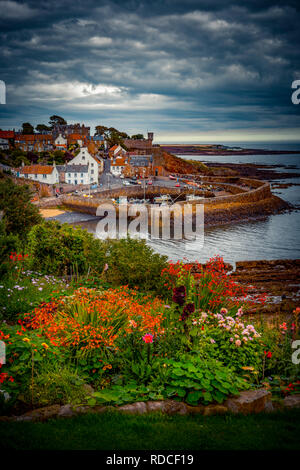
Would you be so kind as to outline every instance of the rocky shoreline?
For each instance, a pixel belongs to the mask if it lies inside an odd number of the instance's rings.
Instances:
[[[300,178],[300,173],[291,173],[283,170],[288,169],[293,169],[297,168],[293,166],[279,165],[271,165],[248,163],[243,164],[241,163],[229,163],[205,162],[205,165],[209,168],[227,168],[233,171],[240,176],[250,178],[261,180],[266,180],[271,181],[285,179],[296,178]]]
[[[231,264],[226,264],[226,269],[231,279],[245,286],[252,286],[252,295],[267,294],[267,300],[265,304],[254,304],[245,314],[254,318],[261,314],[267,321],[277,323],[285,320],[291,317],[294,310],[300,306],[300,259],[285,259],[281,260],[266,260],[244,261],[236,262],[235,270]],[[198,272],[196,263],[192,268],[192,272]],[[205,269],[205,264],[202,264],[203,268]]]
[[[271,155],[294,154],[299,154],[300,150],[297,151],[293,150],[278,150],[256,149],[246,149],[240,148],[236,150],[232,148],[224,149],[212,146],[188,145],[160,145],[161,149],[167,152],[183,155],[199,155],[203,156],[207,155],[211,156],[242,155]]]

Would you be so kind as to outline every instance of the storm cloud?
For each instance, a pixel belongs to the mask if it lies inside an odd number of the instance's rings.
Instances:
[[[294,139],[299,135],[300,120],[299,107],[291,103],[291,85],[293,80],[300,79],[299,36],[300,12],[296,2],[277,3],[266,1],[230,2],[218,0],[212,1],[104,1],[24,1],[0,0],[0,15],[1,41],[0,60],[1,66],[0,79],[5,81],[7,89],[7,105],[0,105],[0,128],[18,127],[26,120],[36,124],[47,121],[52,113],[63,115],[68,121],[113,126],[131,133],[154,131],[158,140],[192,140],[215,139],[219,136],[244,140],[252,136],[255,141],[270,136]]]

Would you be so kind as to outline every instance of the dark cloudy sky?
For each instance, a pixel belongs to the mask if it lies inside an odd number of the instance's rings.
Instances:
[[[119,128],[130,133],[154,131],[157,141],[208,141],[300,139],[300,107],[291,103],[291,82],[300,78],[300,43],[299,39],[300,9],[299,2],[200,0],[124,0],[120,1],[64,0],[32,1],[0,0],[0,79],[5,81],[7,88],[7,105],[0,105],[0,128],[7,129],[11,127],[19,128],[23,121],[34,123],[47,122],[50,115],[59,114],[71,122],[84,122],[91,125],[102,124]]]

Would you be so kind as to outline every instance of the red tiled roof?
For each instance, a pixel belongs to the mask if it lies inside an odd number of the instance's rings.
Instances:
[[[36,141],[53,140],[53,138],[51,134],[29,134],[27,135],[23,134],[21,135],[17,135],[15,140],[18,142],[21,141]]]
[[[126,159],[124,158],[117,158],[115,162],[112,161],[111,164],[111,166],[125,166],[125,163]]]
[[[74,133],[72,133],[68,135],[67,138],[69,139],[80,140],[84,140],[84,136],[80,135],[82,134]]]
[[[113,151],[117,149],[118,145],[116,144],[108,150]]]
[[[25,166],[21,168],[20,173],[27,174],[50,174],[52,173],[54,168],[53,166],[37,165],[33,165],[29,166]]]
[[[95,161],[96,160],[97,163],[100,164],[101,164],[101,162],[96,156],[92,155],[92,159],[93,157]]]
[[[0,138],[7,139],[9,139],[14,138],[15,134],[15,132],[13,131],[4,131],[0,130]]]

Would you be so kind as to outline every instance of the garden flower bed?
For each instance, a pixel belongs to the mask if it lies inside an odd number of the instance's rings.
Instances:
[[[0,328],[0,341],[5,342],[7,362],[0,369],[1,415],[21,415],[29,417],[32,409],[36,409],[35,415],[40,417],[37,408],[55,406],[56,415],[61,416],[104,409],[113,406],[124,412],[146,412],[157,410],[164,412],[215,414],[229,412],[255,412],[275,409],[288,397],[294,395],[295,406],[300,389],[299,367],[291,363],[292,343],[299,335],[299,309],[294,310],[291,324],[282,324],[279,329],[270,328],[259,320],[254,324],[247,324],[243,315],[249,306],[249,290],[228,278],[222,258],[216,257],[203,269],[192,275],[191,266],[179,263],[166,265],[161,274],[164,284],[164,294],[159,296],[126,286],[113,287],[105,281],[107,265],[99,277],[82,279],[67,283],[50,276],[43,276],[24,270],[18,285],[30,281],[38,291],[42,284],[58,289],[43,300],[38,298],[35,306],[22,314],[22,308],[15,324],[3,323]],[[278,405],[270,404],[271,391]],[[264,302],[264,295],[258,299]]]

